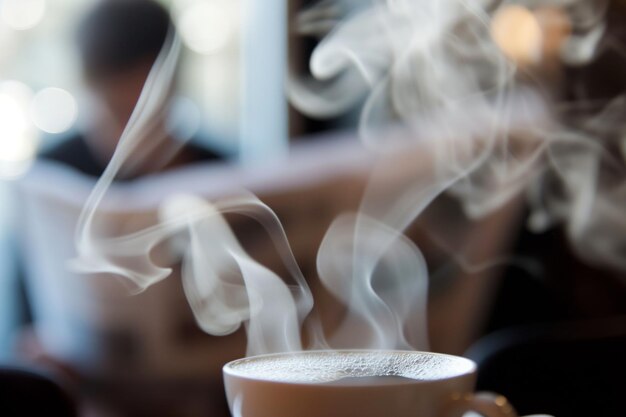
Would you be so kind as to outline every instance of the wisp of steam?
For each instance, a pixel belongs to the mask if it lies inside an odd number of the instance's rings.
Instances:
[[[148,77],[140,98],[110,163],[89,197],[79,219],[75,240],[78,257],[70,263],[76,271],[88,273],[107,273],[126,278],[133,284],[135,291],[142,291],[171,274],[172,268],[158,266],[151,257],[159,245],[168,244],[170,255],[184,260],[183,286],[198,323],[204,331],[216,335],[227,335],[244,325],[249,336],[248,353],[254,354],[281,351],[301,350],[300,328],[312,305],[312,296],[287,243],[283,228],[274,213],[257,198],[243,191],[228,200],[211,203],[194,196],[183,195],[170,197],[163,202],[160,223],[125,236],[102,236],[98,227],[98,209],[113,181],[132,156],[132,162],[137,161],[137,154],[146,146],[156,146],[161,138],[154,135],[154,125],[165,110],[165,100],[172,82],[181,46],[178,37],[170,36]],[[269,236],[273,239],[291,277],[280,277],[250,257],[241,246],[222,215],[231,211],[255,218],[266,227]]]
[[[367,212],[377,207],[373,216],[389,226],[402,231],[432,198],[421,194],[437,194],[445,190],[461,200],[468,215],[473,218],[486,215],[522,192],[527,194],[531,212],[528,226],[538,232],[557,224],[564,224],[578,253],[590,260],[619,268],[626,267],[626,120],[624,91],[613,91],[610,100],[586,100],[583,87],[571,81],[574,90],[583,90],[579,98],[561,98],[558,71],[584,66],[608,51],[626,61],[626,49],[606,31],[610,0],[375,0],[359,3],[359,7],[349,7],[356,2],[344,1],[322,1],[300,16],[302,34],[324,37],[310,59],[311,78],[291,77],[291,100],[303,111],[319,117],[335,115],[363,102],[359,131],[369,145],[382,150],[395,146],[398,136],[402,141],[416,143],[430,137],[437,158],[434,177],[421,187],[419,179],[381,209],[381,201],[369,202],[366,197],[361,211]],[[403,135],[390,134],[390,130],[404,130]]]
[[[621,236],[626,236],[624,162],[626,157],[625,100],[621,95],[608,103],[563,102],[548,88],[560,64],[585,65],[610,44],[605,41],[606,0],[538,0],[516,1],[478,0],[325,0],[300,14],[297,24],[303,34],[322,38],[311,59],[311,78],[290,77],[289,95],[296,107],[318,117],[335,115],[363,103],[359,129],[364,142],[383,156],[372,174],[358,212],[341,215],[330,227],[320,247],[317,260],[318,273],[325,287],[348,308],[344,321],[328,340],[317,340],[312,346],[334,348],[427,349],[425,310],[427,290],[427,267],[420,251],[402,232],[444,191],[458,197],[471,218],[486,215],[524,191],[533,210],[528,224],[537,231],[563,222],[580,252],[593,259],[626,268],[625,246]],[[151,252],[164,243],[183,260],[185,291],[200,327],[211,334],[224,335],[246,326],[249,338],[248,355],[303,349],[300,330],[313,305],[312,294],[290,251],[284,231],[273,212],[257,198],[245,192],[227,200],[208,202],[193,196],[174,197],[163,203],[160,223],[129,235],[105,238],[97,233],[97,211],[111,184],[131,155],[141,151],[163,109],[164,99],[173,77],[180,48],[179,40],[172,35],[155,64],[137,106],[109,166],[99,180],[82,213],[76,235],[77,258],[72,267],[84,272],[106,272],[125,277],[141,292],[172,273],[152,261]],[[259,220],[282,256],[290,276],[280,277],[247,254],[222,216],[233,211]],[[552,33],[559,40],[554,48],[545,33]],[[508,38],[504,27],[524,36]]]

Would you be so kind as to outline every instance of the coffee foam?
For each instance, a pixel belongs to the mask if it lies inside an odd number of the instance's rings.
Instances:
[[[408,378],[416,380],[436,380],[448,378],[470,372],[474,369],[474,364],[468,360],[445,355],[413,352],[367,351],[317,351],[286,354],[262,356],[243,359],[232,363],[227,366],[227,372],[250,378],[292,383],[321,383],[337,381],[346,378],[361,377],[394,376]]]

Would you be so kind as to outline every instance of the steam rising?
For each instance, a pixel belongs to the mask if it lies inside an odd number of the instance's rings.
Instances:
[[[312,79],[291,78],[289,95],[294,103],[309,114],[322,117],[338,114],[365,100],[359,126],[364,141],[383,155],[370,180],[358,213],[348,213],[335,220],[322,242],[317,259],[318,274],[326,288],[349,308],[344,321],[327,341],[317,340],[315,345],[336,348],[427,349],[426,324],[427,267],[419,249],[402,233],[443,191],[458,197],[471,217],[485,216],[521,192],[527,192],[532,210],[529,225],[537,231],[564,222],[575,244],[584,255],[626,269],[626,234],[624,164],[626,156],[625,99],[621,96],[608,103],[559,103],[557,92],[547,90],[558,62],[577,66],[591,62],[602,47],[606,2],[587,0],[558,0],[506,2],[482,0],[373,0],[366,2],[324,1],[302,14],[298,21],[303,34],[325,36],[311,58]],[[181,42],[172,36],[155,65],[110,165],[98,182],[82,213],[76,236],[78,255],[73,267],[86,272],[106,272],[129,278],[139,292],[170,275],[172,269],[154,264],[151,254],[166,245],[168,257],[184,260],[183,286],[199,325],[209,333],[223,335],[245,326],[249,337],[248,354],[302,350],[300,330],[313,305],[312,295],[291,253],[283,230],[273,212],[255,197],[245,193],[231,199],[209,203],[194,196],[178,196],[163,203],[160,223],[124,236],[103,237],[97,228],[97,210],[113,180],[149,144],[145,142],[163,114],[166,95],[173,78]],[[280,277],[247,254],[223,217],[224,212],[251,216],[262,224],[281,255],[290,276]],[[532,45],[508,45],[491,22],[513,3],[533,32]],[[541,7],[552,8],[550,13],[539,14]]]
[[[156,147],[165,138],[153,135],[163,117],[168,92],[172,84],[181,43],[177,37],[170,37],[149,75],[136,108],[123,134],[113,158],[91,194],[80,217],[76,237],[77,258],[71,264],[75,270],[88,273],[107,273],[126,278],[133,283],[135,292],[143,291],[172,273],[171,267],[157,265],[152,258],[156,252],[162,263],[182,258],[184,262],[183,286],[198,323],[207,332],[217,335],[230,334],[245,324],[249,337],[248,354],[301,350],[300,328],[312,305],[312,296],[287,243],[283,229],[274,213],[254,196],[243,192],[233,198],[211,204],[193,196],[173,196],[163,203],[159,223],[123,236],[107,236],[102,233],[98,209],[115,177],[130,165],[134,168],[147,153],[145,148]],[[250,257],[242,248],[221,214],[235,212],[256,218],[266,227],[290,273],[292,282],[283,279]]]
[[[334,296],[350,307],[349,312],[335,336],[328,344],[334,348],[345,348],[364,347],[380,349],[413,349],[417,346],[427,347],[425,312],[427,289],[427,270],[421,253],[412,242],[397,231],[366,217],[357,215],[344,215],[336,220],[327,233],[318,254],[318,268],[321,279]],[[404,328],[408,323],[411,328]]]
[[[181,248],[184,254],[184,289],[199,324],[206,332],[216,335],[233,333],[245,321],[249,340],[248,354],[301,350],[300,326],[312,307],[311,294],[287,246],[284,247],[287,263],[299,284],[291,288],[277,275],[248,256],[220,214],[229,211],[249,212],[253,216],[265,213],[270,217],[268,225],[276,227],[276,235],[281,237],[282,229],[270,210],[252,197],[214,207],[197,197],[176,197],[164,208],[164,217],[175,222],[179,219],[185,219],[188,236],[186,244]]]
[[[313,90],[302,92],[314,82],[292,77],[292,98],[302,111],[313,115],[329,116],[358,104],[361,97],[366,96],[360,122],[361,134],[370,145],[380,150],[395,146],[397,137],[410,144],[432,138],[437,156],[436,174],[421,188],[418,181],[397,195],[408,200],[405,216],[391,217],[392,207],[371,216],[401,231],[432,198],[427,190],[435,194],[446,190],[460,199],[469,217],[483,217],[521,192],[528,192],[532,213],[528,225],[537,232],[563,222],[580,254],[587,258],[621,268],[626,267],[624,206],[626,201],[624,91],[615,91],[613,100],[588,103],[583,96],[574,102],[561,102],[558,86],[562,65],[577,66],[590,64],[601,54],[610,50],[626,63],[626,54],[618,41],[607,36],[606,14],[610,1],[580,0],[531,0],[509,1],[466,0],[419,1],[415,0],[372,1],[328,30],[328,21],[341,10],[336,5],[349,2],[321,2],[303,14],[303,34],[325,36],[313,54],[310,69],[317,81]],[[389,126],[405,131],[402,135],[389,135]],[[340,107],[333,100],[337,96],[345,98]],[[371,207],[365,202],[362,209],[367,212]],[[573,86],[584,92],[585,86]],[[622,149],[619,155],[610,149]]]

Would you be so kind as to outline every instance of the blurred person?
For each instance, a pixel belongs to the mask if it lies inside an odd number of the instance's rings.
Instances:
[[[86,86],[90,97],[90,105],[86,110],[86,123],[82,131],[43,153],[42,158],[67,164],[85,174],[96,177],[100,176],[114,153],[123,131],[132,114],[149,73],[169,35],[174,29],[168,11],[153,0],[108,0],[97,3],[80,22],[77,33],[77,44]],[[141,175],[195,162],[217,160],[224,157],[195,143],[193,138],[186,143],[173,137],[167,126],[167,111],[172,102],[176,86],[172,85],[169,90],[164,112],[160,112],[157,126],[142,143],[143,156],[137,157],[138,152],[133,152],[118,175],[123,179],[130,179]]]
[[[85,175],[96,178],[102,174],[114,153],[124,130],[133,112],[152,67],[174,29],[169,13],[163,6],[152,0],[103,0],[87,11],[77,26],[76,39],[84,80],[90,100],[89,105],[83,112],[86,120],[82,129],[58,144],[42,152],[39,158],[66,165]],[[169,87],[167,99],[157,117],[155,126],[143,140],[138,151],[131,154],[116,177],[117,180],[131,180],[141,176],[190,164],[223,160],[226,156],[199,145],[194,137],[185,142],[170,132],[167,122],[167,112],[172,104],[176,89],[175,83]],[[72,385],[81,386],[83,379],[77,370],[47,352],[32,328],[28,326],[19,335],[16,348],[20,357],[49,369]],[[81,405],[88,416],[112,415],[119,416],[119,409],[111,414],[103,412],[105,406],[89,403]],[[187,327],[193,327],[191,338],[205,335],[196,325],[190,310],[187,314],[180,314]],[[214,416],[226,415],[226,403],[215,403]],[[27,320],[31,321],[28,297],[23,295]],[[152,416],[179,415],[168,409],[163,409]],[[144,415],[137,410],[122,415]],[[22,294],[27,292],[23,287]]]

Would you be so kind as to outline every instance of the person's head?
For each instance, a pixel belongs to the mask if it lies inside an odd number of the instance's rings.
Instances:
[[[151,68],[166,40],[172,24],[168,11],[153,0],[101,0],[82,18],[77,31],[77,43],[86,83],[98,104],[91,109],[90,117],[94,123],[88,135],[98,150],[108,154],[112,152],[136,104],[145,81]]]

